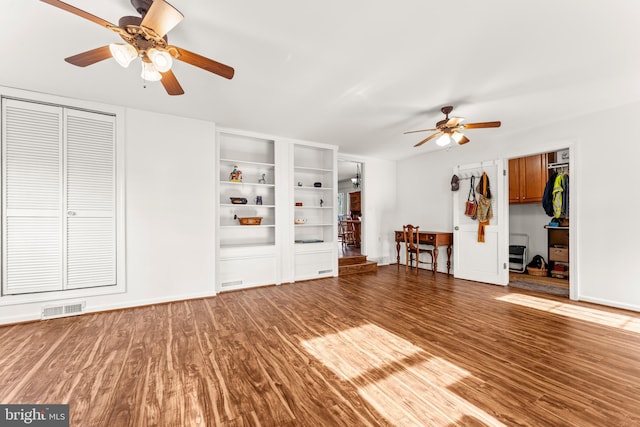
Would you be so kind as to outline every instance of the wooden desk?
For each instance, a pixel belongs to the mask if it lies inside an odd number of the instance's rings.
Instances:
[[[434,273],[437,271],[438,247],[443,246],[447,246],[447,274],[450,274],[451,258],[453,239],[453,233],[448,232],[426,231],[420,230],[418,236],[418,243],[421,244],[433,246],[433,262],[432,269]],[[397,253],[397,263],[399,269],[400,261],[400,251],[401,243],[404,242],[404,236],[403,231],[395,231],[395,237]]]

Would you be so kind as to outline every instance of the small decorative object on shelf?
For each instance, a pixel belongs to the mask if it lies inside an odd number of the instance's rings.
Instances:
[[[242,197],[230,197],[231,203],[234,204],[247,204],[247,199]]]
[[[320,207],[323,207],[324,201],[323,199],[320,199]]]
[[[301,181],[298,181],[297,185],[299,186],[297,187],[302,187],[303,185]]]
[[[262,172],[261,177],[258,181],[259,184],[266,184],[266,175],[267,174],[263,173]]]
[[[260,225],[261,223],[262,217],[239,217],[235,214],[233,218],[238,220],[240,225]]]
[[[306,218],[298,218],[294,220],[295,224],[305,224],[306,222]]]
[[[229,180],[232,182],[242,182],[242,171],[238,169],[238,165],[234,165],[232,172],[231,171]]]
[[[256,199],[256,205],[262,205],[263,203],[263,201],[262,196],[257,196]]]
[[[303,202],[295,202],[295,206],[297,207],[301,207],[303,206]]]
[[[322,183],[320,182],[314,182],[314,187],[319,188],[323,187],[322,186]]]

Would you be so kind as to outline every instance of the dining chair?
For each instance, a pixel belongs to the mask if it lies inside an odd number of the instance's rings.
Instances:
[[[418,273],[419,268],[419,264],[429,264],[433,265],[433,251],[434,250],[420,247],[418,236],[419,226],[414,226],[410,224],[406,225],[403,225],[403,236],[406,250],[405,261],[405,270],[408,271],[409,267],[413,268],[414,255],[415,255],[416,265],[415,264],[416,273]],[[421,254],[429,254],[431,261],[425,261],[421,260]]]
[[[345,221],[340,221],[338,229],[339,230],[338,235],[339,240],[342,242],[343,249],[346,245],[354,244],[355,241],[354,232],[349,223]]]

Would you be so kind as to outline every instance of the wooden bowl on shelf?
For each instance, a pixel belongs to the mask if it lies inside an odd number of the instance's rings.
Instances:
[[[238,220],[240,225],[260,225],[261,223],[262,217],[239,217],[235,214],[233,218]]]

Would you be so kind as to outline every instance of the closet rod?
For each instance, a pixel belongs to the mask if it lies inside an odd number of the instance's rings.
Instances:
[[[567,168],[569,167],[569,164],[567,163],[551,163],[547,165],[548,169]]]

